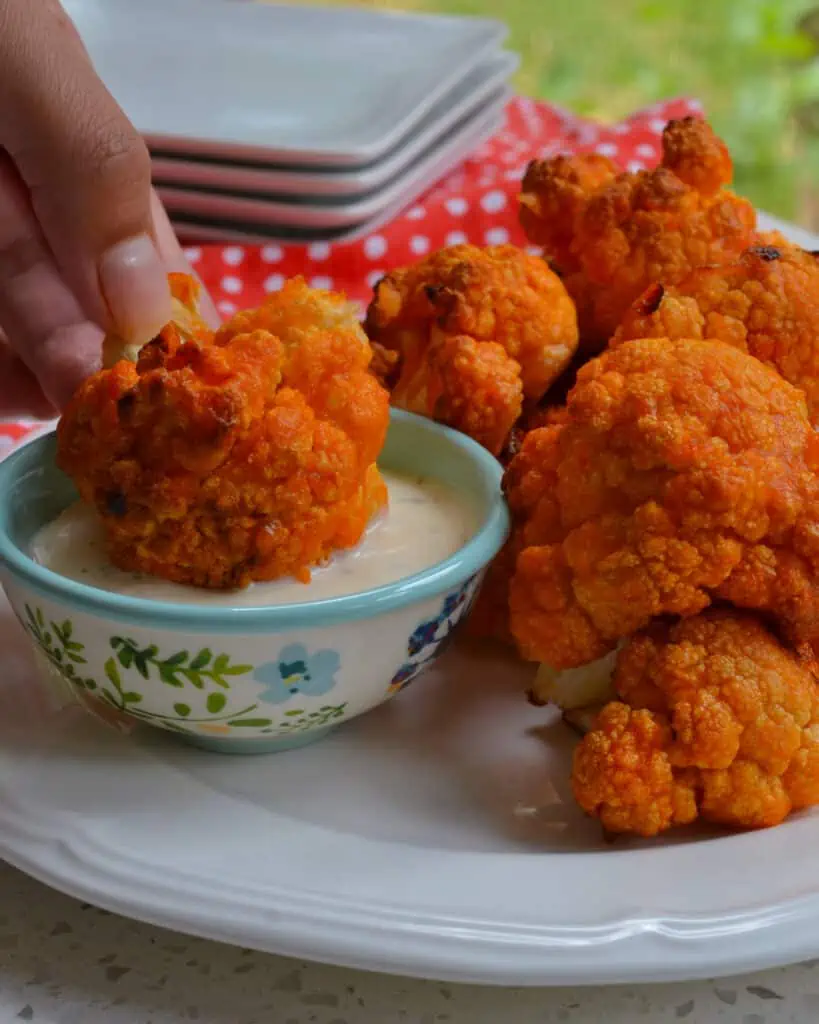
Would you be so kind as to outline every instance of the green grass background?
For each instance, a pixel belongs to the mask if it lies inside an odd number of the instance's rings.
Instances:
[[[603,120],[615,120],[639,106],[679,94],[695,95],[702,101],[713,124],[730,144],[736,163],[736,187],[765,209],[819,229],[819,64],[815,42],[797,27],[804,13],[819,5],[819,0],[357,0],[368,6],[495,16],[506,20],[511,30],[511,45],[524,56],[518,83],[520,90]],[[808,108],[816,123],[816,135],[800,126],[811,101],[817,102],[816,112]]]

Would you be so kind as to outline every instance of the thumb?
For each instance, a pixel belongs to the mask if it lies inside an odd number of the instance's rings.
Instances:
[[[90,320],[135,344],[148,341],[170,317],[170,298],[166,273],[156,245],[151,205],[150,158],[144,143],[95,73],[76,30],[56,0],[6,0],[0,6],[0,98],[0,141],[12,158],[28,190],[32,208],[62,276],[79,300]]]

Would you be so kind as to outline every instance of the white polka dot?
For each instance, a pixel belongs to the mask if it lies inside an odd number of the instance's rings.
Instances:
[[[635,150],[636,155],[641,158],[650,160],[656,158],[657,154],[656,147],[652,146],[653,145],[643,143],[637,146]]]
[[[503,245],[508,243],[510,238],[509,232],[506,228],[500,227],[489,229],[485,234],[485,240],[488,245]]]
[[[285,281],[284,277],[279,274],[273,274],[265,279],[263,286],[265,291],[269,293],[278,291],[283,288]]]
[[[372,235],[366,239],[364,246],[364,251],[368,258],[373,259],[379,259],[387,252],[388,246],[386,241],[382,235]]]
[[[283,257],[283,251],[281,247],[277,245],[265,245],[262,249],[261,254],[262,260],[267,263],[277,263],[281,261]]]
[[[609,142],[602,142],[596,148],[596,152],[601,155],[608,157],[614,157],[618,154],[619,150],[618,146],[616,144]]]
[[[453,197],[446,200],[444,205],[449,213],[454,216],[462,216],[469,210],[469,204],[463,197]]]
[[[540,247],[532,245],[527,245],[525,248],[526,253],[532,256],[538,257],[542,255],[542,250]]]
[[[189,247],[184,250],[184,253],[189,263],[193,264],[199,262],[202,257],[202,250],[198,247]]]
[[[315,289],[330,290],[333,288],[333,279],[327,276],[315,276],[310,281],[310,286]]]
[[[232,276],[226,276],[221,281],[221,289],[229,294],[239,294],[243,289],[243,283],[240,278]]]
[[[627,166],[627,170],[631,173],[637,173],[646,169],[644,163],[638,160],[631,160]]]
[[[317,242],[308,245],[308,255],[310,259],[316,262],[322,262],[328,259],[330,254],[330,245],[326,242]]]
[[[627,123],[620,123],[613,126],[611,130],[618,135],[627,135],[631,130],[631,126]]]
[[[453,231],[448,234],[445,239],[445,244],[448,246],[453,246],[467,244],[468,240],[466,234],[460,231]]]
[[[423,220],[426,216],[426,210],[420,206],[416,206],[408,211],[406,215],[406,219],[413,221]]]
[[[657,118],[652,118],[649,123],[649,128],[654,132],[658,134],[662,134],[666,128],[667,122],[665,119]]]
[[[229,301],[224,300],[219,302],[217,307],[219,312],[226,316],[231,316],[237,312],[237,308],[235,304]]]
[[[230,266],[237,266],[241,264],[244,258],[244,251],[241,247],[235,246],[225,248],[222,252],[223,261]]]
[[[369,288],[374,288],[384,276],[384,270],[374,270],[367,274],[366,281]]]
[[[417,255],[423,255],[429,251],[430,245],[429,239],[423,236],[417,235],[410,240],[410,248],[413,253]]]

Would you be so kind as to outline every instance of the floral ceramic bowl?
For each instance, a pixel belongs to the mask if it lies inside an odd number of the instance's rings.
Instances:
[[[472,604],[484,570],[508,536],[508,514],[501,493],[501,466],[470,439],[413,415],[394,411],[381,465],[390,470],[423,474],[443,481],[468,496],[480,523],[474,536],[454,556],[414,576],[352,596],[274,607],[222,608],[154,601],[99,590],[60,576],[33,561],[28,552],[33,535],[77,497],[69,480],[54,467],[55,435],[37,438],[0,464],[0,576],[14,611],[29,636],[45,680],[67,688],[86,705],[107,715],[169,730],[198,745],[223,752],[256,752],[288,749],[317,739],[330,729],[384,702],[410,683],[437,658]]]

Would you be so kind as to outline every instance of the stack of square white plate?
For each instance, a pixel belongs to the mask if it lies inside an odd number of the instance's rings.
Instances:
[[[106,84],[149,143],[153,156],[155,183],[175,223],[187,237],[220,240],[350,240],[391,219],[501,128],[518,57],[502,49],[507,30],[493,20],[390,13],[359,9],[265,4],[234,0],[63,0]]]

